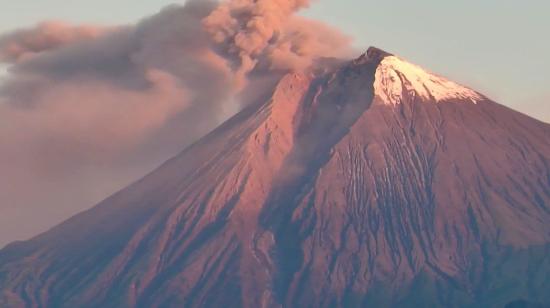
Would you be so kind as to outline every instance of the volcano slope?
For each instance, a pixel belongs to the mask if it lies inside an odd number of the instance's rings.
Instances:
[[[314,73],[294,73],[286,75],[265,99],[249,107],[149,175],[96,206],[30,241],[14,243],[0,251],[0,307],[461,307],[499,307],[521,299],[550,305],[550,126],[506,108],[473,91],[373,47],[365,55],[353,61]]]

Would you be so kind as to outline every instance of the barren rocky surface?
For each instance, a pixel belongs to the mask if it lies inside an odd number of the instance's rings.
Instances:
[[[502,106],[475,92],[374,48],[360,58],[322,73],[293,73],[284,77],[266,99],[248,108],[154,172],[90,210],[29,241],[14,243],[0,251],[0,307],[195,307],[502,307],[521,298],[550,305],[550,180],[550,126]]]

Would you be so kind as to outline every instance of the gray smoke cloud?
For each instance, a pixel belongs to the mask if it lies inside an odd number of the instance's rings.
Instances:
[[[347,57],[350,53],[350,39],[327,25],[295,15],[297,11],[308,6],[308,1],[257,0],[235,0],[220,3],[211,1],[189,1],[184,6],[173,5],[133,25],[111,26],[72,26],[62,22],[45,22],[34,27],[0,35],[0,64],[9,66],[0,83],[0,171],[0,246],[8,241],[29,237],[90,206],[139,177],[205,134],[269,88],[286,71],[308,69],[317,59],[327,57]]]
[[[296,16],[296,12],[310,5],[309,0],[237,0],[221,3],[209,16],[205,18],[203,24],[218,45],[218,51],[227,58],[231,59],[236,70],[237,86],[241,86],[246,83],[247,74],[259,67],[265,69],[300,70],[309,67],[314,59],[325,57],[342,57],[349,53],[350,40],[340,32],[321,23]]]
[[[75,27],[60,21],[47,21],[39,24],[32,28],[20,30],[4,35],[0,36],[0,61],[7,62],[16,62],[42,52],[60,47],[69,43],[92,38],[98,37],[105,29],[93,26],[79,26]]]

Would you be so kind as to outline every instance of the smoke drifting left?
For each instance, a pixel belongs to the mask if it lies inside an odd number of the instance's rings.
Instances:
[[[41,23],[33,27],[0,35],[0,65],[8,65],[8,71],[0,84],[0,169],[3,173],[0,181],[0,246],[8,241],[28,237],[93,204],[133,180],[215,127],[274,82],[286,71],[307,70],[318,58],[333,57],[341,58],[351,55],[350,39],[335,29],[320,22],[297,16],[296,12],[310,5],[307,0],[236,0],[221,2],[193,0],[182,6],[170,6],[136,24],[117,26],[74,26],[58,21]]]

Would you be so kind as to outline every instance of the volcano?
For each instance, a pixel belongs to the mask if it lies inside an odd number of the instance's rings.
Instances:
[[[301,73],[289,73],[257,103],[250,106],[144,178],[87,211],[26,242],[15,242],[0,251],[0,307],[480,307],[500,307],[521,300],[550,305],[550,126],[495,103],[478,92],[431,73],[396,56],[372,47],[360,58]]]

